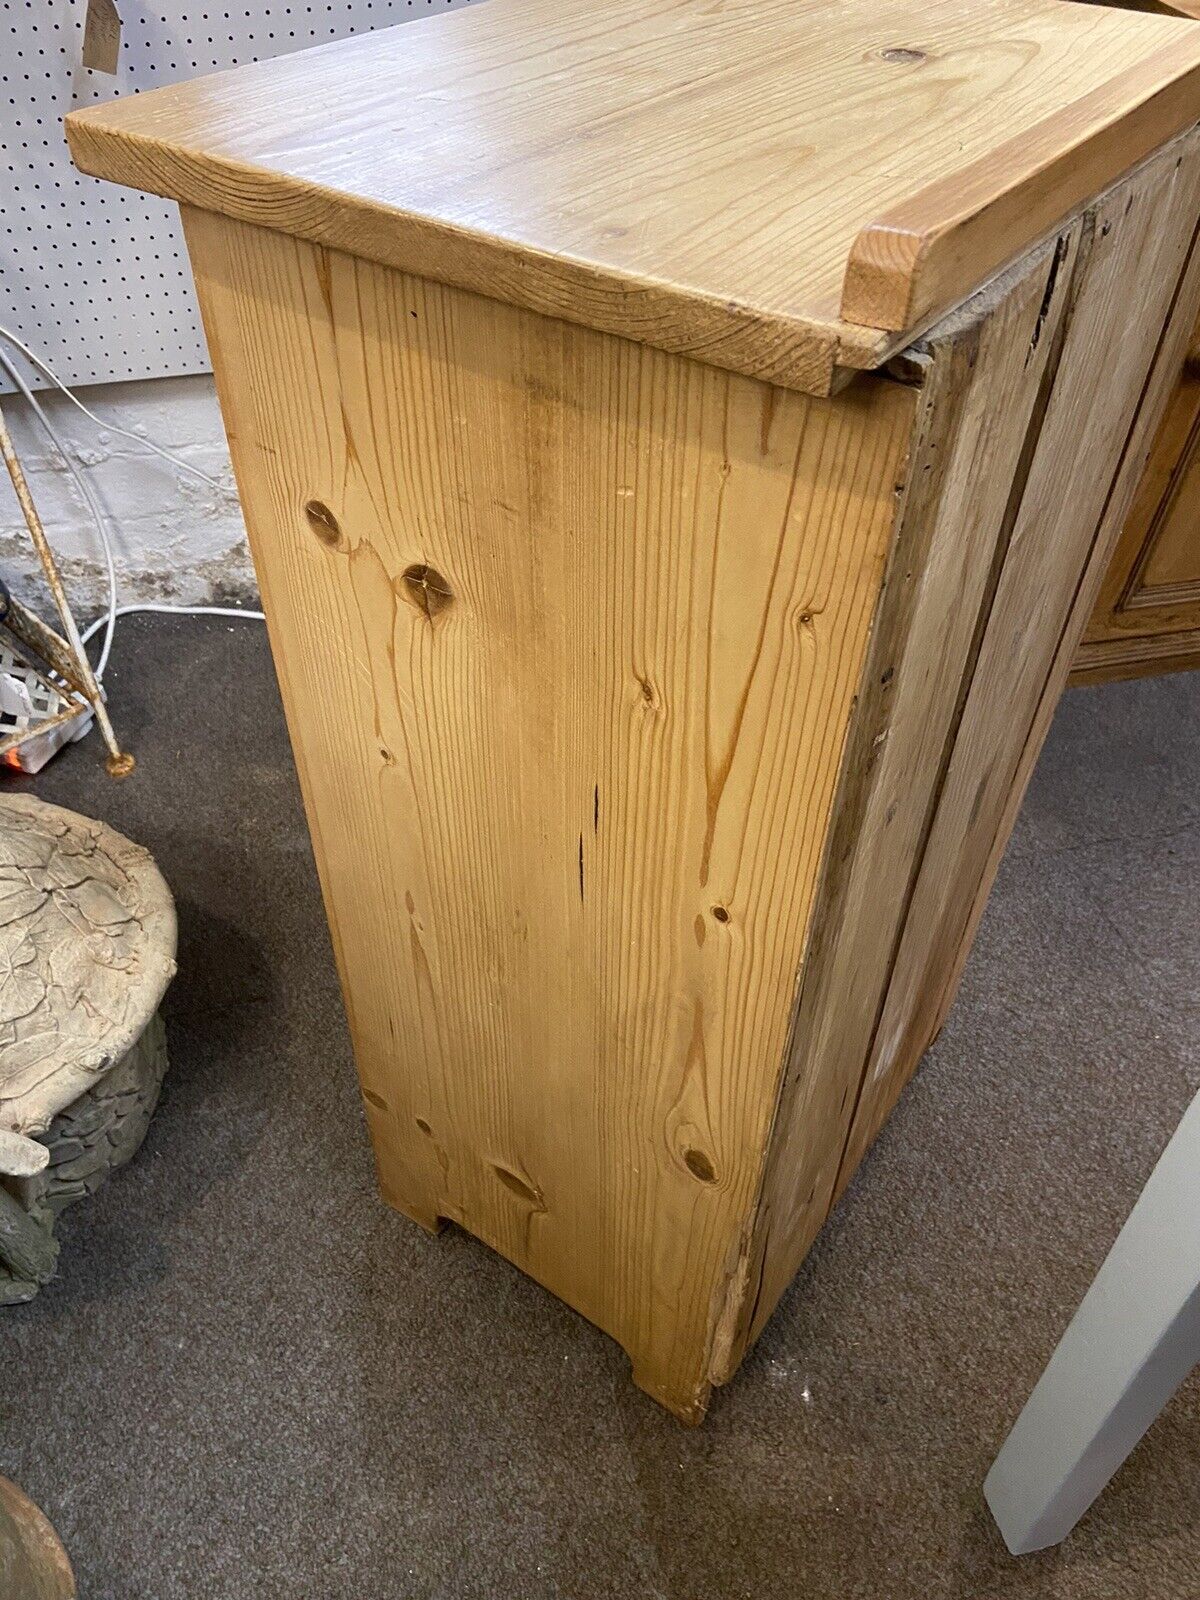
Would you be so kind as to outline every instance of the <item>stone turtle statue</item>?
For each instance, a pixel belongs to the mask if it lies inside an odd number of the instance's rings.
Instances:
[[[140,1146],[156,1103],[168,1058],[158,1006],[175,970],[176,922],[171,894],[149,853],[105,825],[22,794],[0,794],[0,1304],[29,1300],[56,1268],[55,1219],[65,1206],[89,1194]]]

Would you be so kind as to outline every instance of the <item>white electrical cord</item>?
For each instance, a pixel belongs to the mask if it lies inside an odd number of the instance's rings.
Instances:
[[[108,609],[82,632],[81,643],[86,645],[103,627],[105,632],[95,672],[97,680],[101,682],[110,654],[117,617],[140,612],[194,615],[211,615],[265,621],[263,612],[222,607],[176,606],[159,603],[139,603],[117,606],[115,567],[112,548],[102,514],[90,488],[32,391],[12,361],[0,348],[0,364],[28,404],[74,479],[91,513],[105,557],[109,602]],[[224,488],[219,482],[140,436],[98,418],[80,401],[43,360],[7,329],[0,325],[0,335],[13,345],[91,420],[105,430],[121,434],[219,489]]]
[[[12,361],[0,349],[0,363],[33,411],[41,426],[71,474],[91,513],[105,557],[109,598],[108,625],[96,671],[97,681],[101,679],[110,652],[117,605],[115,567],[111,543],[100,510],[91,490],[67,449],[57,434],[37,399]]]
[[[133,603],[116,608],[115,616],[120,617],[136,613],[160,613],[174,615],[202,615],[265,621],[263,612],[248,609],[202,606],[172,605],[161,603]],[[85,628],[81,636],[83,643],[87,644],[108,621],[107,615],[103,614]]]
[[[47,362],[37,354],[9,329],[0,324],[0,335],[14,347],[90,420],[105,431],[119,435],[137,444],[196,477],[213,488],[224,490],[225,486],[217,479],[205,473],[184,459],[169,452],[143,436],[96,416],[54,372]]]

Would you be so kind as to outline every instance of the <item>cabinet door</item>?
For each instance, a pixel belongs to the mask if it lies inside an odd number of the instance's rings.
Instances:
[[[1200,330],[1198,326],[1097,604],[1075,661],[1071,682],[1077,683],[1200,667]]]

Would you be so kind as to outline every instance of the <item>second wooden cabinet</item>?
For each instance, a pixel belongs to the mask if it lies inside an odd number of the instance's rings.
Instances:
[[[1071,682],[1083,683],[1200,667],[1200,330],[1198,326],[1076,660]]]
[[[1198,325],[1090,622],[1078,651],[1070,682],[1078,684],[1200,668],[1200,329]],[[1162,0],[1155,8],[1183,17],[1200,17],[1200,0]]]

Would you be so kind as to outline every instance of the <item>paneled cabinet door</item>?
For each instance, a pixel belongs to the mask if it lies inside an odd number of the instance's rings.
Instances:
[[[1077,683],[1200,667],[1200,330],[1198,326],[1098,601],[1076,659],[1072,682]]]

